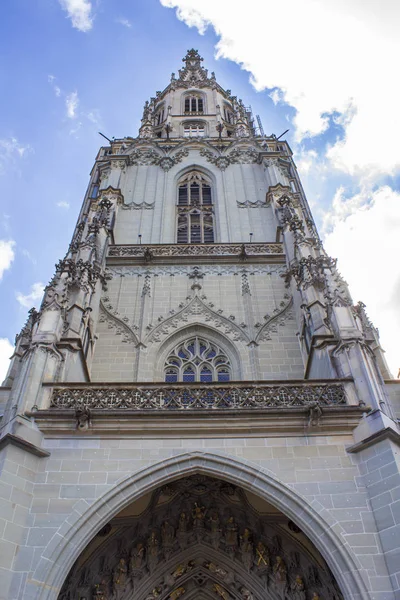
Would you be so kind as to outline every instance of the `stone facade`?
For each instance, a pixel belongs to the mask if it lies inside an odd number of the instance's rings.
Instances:
[[[400,594],[400,561],[399,386],[388,371],[377,333],[362,304],[353,305],[347,286],[321,244],[287,143],[255,132],[250,110],[203,69],[198,53],[192,49],[184,59],[184,66],[165,89],[145,104],[139,137],[116,140],[99,151],[73,239],[46,290],[40,311],[31,310],[26,324],[16,340],[15,352],[0,396],[3,403],[0,496],[0,598],[6,600],[178,599],[331,600],[395,600]]]

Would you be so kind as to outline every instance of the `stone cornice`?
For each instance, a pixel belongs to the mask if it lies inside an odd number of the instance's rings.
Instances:
[[[351,434],[358,424],[365,409],[357,406],[339,406],[324,407],[322,417],[318,425],[309,426],[309,410],[305,408],[277,408],[229,411],[223,410],[163,411],[152,410],[140,411],[132,410],[94,409],[90,411],[90,426],[84,430],[78,427],[74,409],[56,410],[41,410],[27,413],[35,422],[39,429],[48,436],[55,437],[66,435],[83,437],[106,436],[151,438],[158,437],[179,438],[183,436],[191,438],[202,438],[211,436],[238,437],[274,437],[307,435],[308,436],[341,435]]]

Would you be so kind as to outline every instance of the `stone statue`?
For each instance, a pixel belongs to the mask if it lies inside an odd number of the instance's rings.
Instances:
[[[228,573],[221,567],[214,564],[214,563],[209,561],[203,565],[213,573],[222,576],[220,577],[225,577]]]
[[[159,596],[162,590],[161,587],[155,587],[152,591],[151,593],[146,596],[145,600],[153,600]]]
[[[183,511],[182,511],[179,518],[178,527],[178,532],[181,533],[186,533],[187,531],[187,516],[185,512]]]
[[[303,580],[300,575],[297,575],[295,581],[292,583],[291,588],[292,596],[293,600],[306,600],[305,586]]]
[[[231,515],[228,519],[226,526],[225,543],[226,541],[227,550],[234,552],[237,548],[238,544],[238,540],[237,525],[233,517]]]
[[[251,592],[246,588],[243,587],[241,590],[241,594],[243,599],[246,600],[253,600],[253,596]]]
[[[172,592],[171,593],[168,597],[172,600],[176,600],[186,592],[184,591],[186,591],[184,587],[180,586]]]
[[[210,533],[211,543],[214,548],[218,549],[220,542],[221,537],[220,520],[217,512],[215,510],[209,520],[210,526]]]
[[[211,532],[212,533],[220,532],[220,527],[219,529],[220,521],[217,511],[214,511],[209,520],[210,524]]]
[[[204,506],[200,507],[196,501],[192,512],[193,518],[193,524],[195,528],[204,527],[204,520],[206,512],[206,510]]]
[[[253,562],[253,545],[250,538],[251,536],[250,530],[246,528],[243,533],[243,534],[240,538],[240,550],[243,564],[247,570],[250,570]]]
[[[93,600],[108,600],[108,586],[106,581],[104,580],[103,580],[99,583],[94,585],[93,591],[92,594]]]
[[[127,579],[127,575],[128,569],[127,564],[125,558],[120,558],[119,562],[113,572],[113,584],[114,588],[119,589],[123,588],[125,586]]]
[[[278,581],[286,581],[287,571],[286,566],[281,556],[277,556],[275,564],[273,570],[273,574],[275,575],[275,579]]]
[[[227,591],[219,584],[215,583],[213,586],[214,591],[224,600],[230,600],[230,597]]]
[[[161,528],[161,532],[162,544],[164,548],[166,547],[170,547],[173,545],[175,537],[174,536],[175,532],[174,527],[170,524],[168,520],[167,520],[162,524]]]
[[[316,402],[312,402],[308,405],[309,409],[308,427],[318,426],[321,418],[322,416],[322,410],[317,400]]]
[[[267,549],[263,542],[259,541],[256,547],[255,558],[255,563],[257,567],[263,568],[269,568],[270,564],[269,554]]]
[[[147,552],[148,566],[151,571],[156,565],[158,561],[159,551],[159,541],[155,530],[153,530],[149,538],[147,545]]]
[[[144,564],[145,550],[143,543],[139,542],[136,546],[132,551],[130,561],[130,570],[140,570],[143,566]]]

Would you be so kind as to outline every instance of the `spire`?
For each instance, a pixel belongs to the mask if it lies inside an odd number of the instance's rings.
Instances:
[[[202,67],[201,63],[203,59],[199,54],[197,50],[193,49],[188,50],[186,56],[182,60],[185,64],[184,68],[179,70],[179,80],[183,82],[187,82],[193,84],[200,82],[206,82],[208,79],[208,71]]]

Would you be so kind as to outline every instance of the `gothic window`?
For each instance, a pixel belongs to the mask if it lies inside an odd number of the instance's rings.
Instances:
[[[198,114],[198,113],[202,114],[204,110],[204,102],[203,97],[197,94],[193,94],[188,96],[185,96],[184,101],[184,113],[187,114],[194,114],[192,113]]]
[[[165,116],[165,110],[164,105],[161,105],[156,111],[154,119],[154,125],[157,126],[158,126],[163,123]]]
[[[165,375],[165,381],[170,383],[179,382],[184,382],[188,383],[197,382],[206,383],[214,381],[225,382],[231,380],[231,367],[229,359],[223,350],[214,343],[196,336],[178,344],[169,355],[166,361],[164,369]]]
[[[213,211],[212,204],[212,194],[210,182],[200,173],[193,171],[186,175],[178,184],[177,229],[177,243],[214,243]]]
[[[234,123],[234,119],[232,110],[231,109],[228,105],[224,105],[223,112],[224,119],[230,124],[232,124]]]
[[[202,123],[191,122],[189,123],[185,123],[183,129],[184,137],[204,137],[205,135],[205,125]]]

